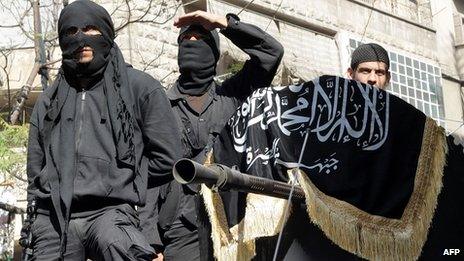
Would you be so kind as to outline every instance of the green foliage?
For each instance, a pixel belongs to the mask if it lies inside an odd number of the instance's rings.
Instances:
[[[2,255],[3,258],[1,260],[9,261],[13,261],[13,256],[10,252],[9,254],[9,251],[5,251]]]
[[[25,150],[27,145],[28,133],[28,125],[16,126],[12,126],[7,123],[2,119],[0,119],[0,172],[7,176],[4,178],[6,179],[10,178],[8,174],[12,174],[17,177],[19,176],[13,172],[20,166],[26,164],[26,155]]]
[[[244,62],[242,61],[233,61],[233,62],[229,64],[227,68],[226,73],[231,73],[232,75],[237,73],[238,72],[243,68]]]

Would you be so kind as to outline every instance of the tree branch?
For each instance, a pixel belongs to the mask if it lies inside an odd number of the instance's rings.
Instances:
[[[27,80],[25,85],[22,86],[18,97],[17,98],[16,102],[10,115],[10,120],[11,124],[16,124],[22,109],[27,98],[30,92],[33,88],[32,84],[35,78],[38,73],[41,66],[40,62],[35,62],[35,63]]]
[[[25,102],[30,92],[33,88],[32,85],[37,74],[42,70],[42,85],[45,87],[47,83],[48,73],[44,68],[45,60],[45,52],[42,38],[40,13],[39,4],[40,6],[39,0],[35,0],[33,3],[34,27],[34,31],[35,35],[34,40],[35,53],[36,55],[35,59],[35,63],[25,85],[22,86],[21,91],[19,95],[16,100],[16,102],[10,115],[10,121],[12,124],[16,124]]]
[[[19,214],[25,214],[26,212],[26,210],[22,208],[17,207],[6,203],[0,202],[0,209],[2,209],[10,213]]]

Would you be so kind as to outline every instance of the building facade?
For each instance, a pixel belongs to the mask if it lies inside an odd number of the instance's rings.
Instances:
[[[242,21],[255,24],[278,39],[285,48],[285,55],[273,84],[290,84],[312,79],[324,74],[344,76],[349,65],[351,52],[361,43],[374,42],[384,46],[390,54],[391,82],[388,87],[389,92],[401,98],[434,119],[449,132],[464,136],[463,118],[464,114],[464,1],[458,0],[153,0],[129,0],[131,14],[124,0],[96,0],[112,14],[118,31],[116,41],[122,50],[127,62],[157,78],[167,87],[178,78],[177,59],[177,43],[178,29],[173,26],[174,18],[186,12],[200,9],[220,15],[236,12]],[[8,112],[15,96],[29,76],[34,63],[33,32],[33,19],[26,1],[2,1],[0,10],[0,111]],[[56,39],[56,23],[63,0],[41,0],[42,29],[44,37],[51,40],[46,43],[48,59],[53,62],[61,57]],[[217,72],[226,77],[231,66],[248,58],[227,39],[221,36],[221,47],[222,53]],[[34,81],[35,90],[29,96],[23,118],[27,118],[41,89],[39,76]],[[17,198],[10,204],[23,205],[25,200]],[[58,62],[50,65],[52,75],[59,66]],[[16,225],[16,235],[21,225]],[[1,186],[0,193],[6,193]],[[21,27],[15,25],[22,21]]]
[[[349,64],[351,52],[361,43],[374,42],[381,44],[390,52],[392,78],[388,91],[400,97],[436,120],[450,132],[464,133],[464,127],[459,128],[463,122],[463,99],[462,82],[464,75],[464,2],[456,0],[265,0],[157,0],[143,22],[134,22],[127,24],[127,9],[121,0],[99,0],[114,16],[116,28],[123,27],[118,33],[117,42],[123,51],[128,62],[161,80],[165,86],[169,86],[178,77],[177,62],[177,40],[178,29],[173,26],[173,19],[180,14],[197,9],[202,9],[217,14],[238,13],[243,21],[253,23],[274,36],[283,44],[286,52],[274,84],[287,84],[311,79],[324,74],[340,75],[344,76]],[[31,50],[19,50],[15,63],[21,65],[10,76],[10,88],[17,89],[23,84],[33,63]],[[226,74],[230,64],[248,58],[225,37],[221,37],[222,56],[218,69],[219,74]],[[145,12],[144,7],[149,1],[143,0],[132,0],[133,17],[141,16]],[[59,59],[59,49],[55,47],[51,55]],[[28,106],[32,107],[35,96],[34,92]],[[1,103],[5,104],[5,93],[3,89]]]

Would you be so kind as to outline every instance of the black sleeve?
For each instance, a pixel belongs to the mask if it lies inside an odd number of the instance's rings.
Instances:
[[[171,171],[174,164],[182,155],[181,137],[179,131],[179,129],[169,102],[164,90],[161,88],[157,88],[148,95],[142,107],[143,123],[143,131],[145,147],[145,155],[149,158],[148,169],[149,179],[154,178],[160,180],[172,179]]]
[[[158,228],[159,216],[158,199],[159,201],[160,186],[153,187],[149,187],[147,190],[147,197],[146,206],[137,209],[140,221],[140,227],[144,236],[152,247],[154,247],[157,253],[162,252],[163,248],[163,245],[160,232]]]
[[[227,14],[228,24],[226,28],[221,30],[222,34],[232,41],[238,47],[251,57],[246,61],[242,69],[237,73],[223,83],[222,87],[226,93],[233,94],[234,97],[241,97],[248,96],[255,88],[266,87],[271,84],[284,53],[283,46],[273,37],[259,28],[253,25],[241,22],[237,16],[233,14]]]
[[[31,192],[37,190],[37,188],[35,185],[34,180],[40,173],[44,165],[45,161],[45,157],[42,143],[40,138],[38,124],[37,108],[35,108],[32,114],[30,122],[28,142],[27,151],[27,170],[26,168],[28,182],[27,197],[29,203],[34,197]]]

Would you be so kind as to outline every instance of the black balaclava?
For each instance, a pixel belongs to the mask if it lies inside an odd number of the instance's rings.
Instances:
[[[47,139],[50,139],[50,157],[46,160],[54,163],[54,173],[49,174],[51,200],[58,220],[61,236],[60,253],[61,261],[66,249],[66,244],[74,186],[74,177],[77,162],[75,152],[75,142],[71,137],[75,137],[75,129],[73,124],[70,125],[66,119],[75,117],[77,90],[70,85],[75,78],[101,79],[103,91],[106,99],[106,110],[108,114],[102,113],[102,118],[109,116],[113,138],[116,149],[116,159],[119,166],[133,169],[133,176],[134,190],[138,193],[140,205],[145,201],[145,194],[141,193],[147,182],[143,180],[139,170],[140,154],[136,153],[134,140],[135,132],[134,105],[133,90],[128,75],[128,67],[117,44],[113,41],[115,34],[112,20],[107,11],[102,7],[88,0],[78,0],[64,7],[61,13],[58,24],[60,46],[63,52],[63,59],[62,66],[53,85],[49,89],[53,98],[48,107],[46,117],[50,121],[44,120]],[[86,64],[79,64],[73,57],[73,52],[86,45],[94,49],[92,62]],[[86,36],[80,30],[89,26],[97,28],[102,34],[101,36]],[[78,32],[75,34],[65,34],[69,31]]]
[[[108,56],[114,43],[114,28],[113,23],[107,11],[102,7],[88,0],[79,0],[70,4],[62,10],[58,23],[59,42],[63,57],[62,66],[66,74],[73,77],[94,77],[103,73],[108,62]],[[93,50],[93,59],[88,63],[78,63],[73,54],[79,49],[85,46],[90,46]],[[83,33],[82,30],[90,25],[101,32],[101,35],[90,36]],[[68,34],[68,32],[77,32],[74,34]]]
[[[216,65],[219,58],[219,37],[216,30],[208,31],[200,25],[191,25],[181,29],[178,39],[179,48],[178,55],[178,62],[180,74],[177,85],[180,91],[183,93],[191,95],[202,95],[207,91],[216,73]],[[191,40],[185,39],[181,41],[182,35],[188,32],[195,32],[205,36],[201,39],[197,40]]]
[[[360,63],[367,62],[384,62],[388,71],[389,66],[389,59],[388,52],[381,46],[377,44],[373,43],[369,43],[367,44],[363,44],[354,50],[352,54],[351,67],[354,71]]]

